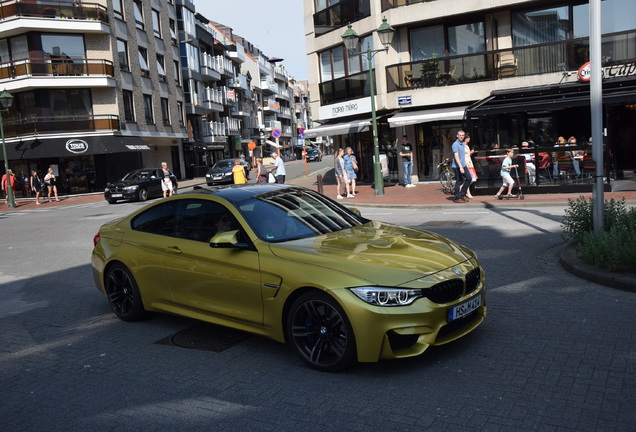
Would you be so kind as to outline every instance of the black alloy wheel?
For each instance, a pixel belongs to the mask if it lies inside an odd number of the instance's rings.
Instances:
[[[116,263],[109,268],[105,276],[105,288],[109,303],[114,313],[121,319],[125,321],[137,321],[143,318],[145,314],[142,299],[135,280],[129,269],[122,264]]]
[[[138,201],[146,201],[148,198],[148,193],[147,189],[142,187],[141,189],[140,187],[137,193],[137,197]]]
[[[345,313],[337,302],[326,294],[318,292],[310,292],[298,298],[292,305],[287,321],[287,328],[288,340],[292,345],[303,361],[313,368],[323,371],[334,372],[348,368],[357,361],[355,339],[352,328]]]

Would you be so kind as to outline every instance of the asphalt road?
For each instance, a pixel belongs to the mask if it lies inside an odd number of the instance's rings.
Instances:
[[[104,296],[94,287],[89,261],[93,237],[101,223],[128,213],[144,203],[96,203],[0,214],[0,418],[2,431],[282,431],[634,431],[636,427],[636,334],[633,322],[636,295],[581,280],[561,269],[557,257],[562,246],[559,227],[564,207],[518,208],[457,208],[434,210],[360,208],[365,217],[429,229],[466,244],[476,251],[487,273],[489,318],[469,336],[444,346],[431,348],[418,358],[359,365],[341,374],[320,373],[307,368],[288,347],[257,336],[237,337],[234,345],[218,352],[184,348],[165,343],[166,339],[197,324],[193,321],[161,314],[141,323],[123,323],[112,314]],[[223,339],[228,332],[207,329],[206,337]]]

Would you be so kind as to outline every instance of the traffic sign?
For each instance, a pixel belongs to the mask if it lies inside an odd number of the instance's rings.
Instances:
[[[248,146],[249,149],[252,150],[256,147],[256,143],[252,141],[250,141],[247,146]]]
[[[281,130],[279,129],[273,129],[271,132],[271,136],[276,139],[280,138],[282,134]]]
[[[300,135],[304,135],[306,129],[303,127],[304,128],[299,128],[298,130],[298,134]]]

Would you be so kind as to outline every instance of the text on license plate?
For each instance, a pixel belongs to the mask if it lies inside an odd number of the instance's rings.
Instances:
[[[115,194],[111,194],[111,197],[114,198],[120,198],[124,195],[116,193]]]
[[[449,309],[449,313],[448,322],[461,318],[469,314],[481,306],[481,302],[482,296],[480,295],[460,304]]]

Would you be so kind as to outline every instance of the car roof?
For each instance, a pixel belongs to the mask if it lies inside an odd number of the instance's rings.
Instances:
[[[195,187],[192,192],[180,194],[180,196],[203,194],[209,194],[217,196],[226,200],[232,203],[237,203],[253,197],[257,195],[275,190],[284,189],[305,189],[297,186],[278,184],[272,184],[267,183],[263,184],[234,185],[219,187]]]

